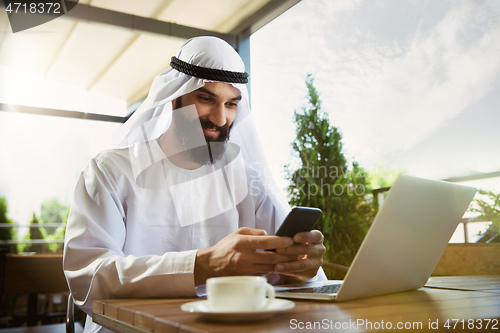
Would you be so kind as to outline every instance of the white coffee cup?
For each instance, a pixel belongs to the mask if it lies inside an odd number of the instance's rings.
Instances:
[[[275,298],[275,292],[273,286],[267,283],[266,278],[258,276],[231,276],[229,277],[223,277],[211,278],[207,280],[206,288],[209,308],[215,312],[243,312],[259,310],[263,310],[267,308]],[[266,293],[268,297],[266,300]]]

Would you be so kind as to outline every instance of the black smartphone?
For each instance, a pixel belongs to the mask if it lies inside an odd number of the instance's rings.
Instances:
[[[275,236],[280,236],[293,237],[297,233],[301,232],[310,231],[316,224],[322,214],[322,210],[317,208],[303,207],[294,207],[287,216],[277,231]],[[271,251],[276,251],[274,250],[268,250]]]

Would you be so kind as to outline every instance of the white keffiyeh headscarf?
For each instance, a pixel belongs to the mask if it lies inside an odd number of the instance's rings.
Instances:
[[[241,92],[242,98],[238,104],[237,113],[230,134],[227,151],[229,156],[220,165],[204,168],[195,175],[165,175],[175,204],[181,226],[195,223],[201,220],[222,214],[242,201],[249,191],[243,168],[252,168],[252,174],[260,179],[261,188],[271,199],[276,211],[274,219],[278,226],[290,209],[281,191],[273,179],[261,146],[250,110],[248,93],[245,83],[230,83]],[[196,77],[189,75],[170,67],[158,75],[154,80],[147,98],[128,121],[113,134],[116,147],[130,147],[130,155],[136,181],[143,187],[160,186],[156,179],[143,179],[144,170],[153,167],[163,157],[155,156],[149,151],[149,156],[136,156],[133,145],[144,144],[159,137],[168,130],[172,121],[172,101],[179,97],[199,89],[207,82],[216,82],[220,80]],[[215,37],[197,37],[188,40],[178,51],[176,58],[185,63],[201,67],[240,73],[245,73],[245,66],[237,52],[227,42]],[[186,191],[195,191],[197,197],[202,198],[199,207],[194,207],[174,193],[181,193]],[[210,183],[211,194],[203,189],[202,183]],[[227,191],[231,200],[224,200],[222,193]]]

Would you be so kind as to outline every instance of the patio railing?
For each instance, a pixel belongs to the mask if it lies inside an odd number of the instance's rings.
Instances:
[[[4,248],[8,247],[11,253],[17,253],[17,245],[22,244],[28,244],[32,245],[39,244],[41,245],[41,251],[37,252],[43,253],[48,252],[48,244],[61,244],[57,247],[62,249],[62,244],[64,243],[64,239],[28,239],[24,240],[0,240],[0,246]],[[57,228],[66,226],[66,223],[48,223],[34,224],[4,223],[0,223],[0,228]]]

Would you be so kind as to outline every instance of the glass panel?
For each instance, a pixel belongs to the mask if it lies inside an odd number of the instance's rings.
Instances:
[[[61,204],[69,206],[74,186],[80,173],[89,160],[101,151],[112,147],[112,133],[121,124],[114,123],[83,120],[6,112],[0,112],[0,194],[6,197],[8,204],[8,216],[13,222],[25,225],[30,223],[34,213],[38,219],[41,215],[41,207],[44,202],[51,199],[57,199]],[[20,240],[26,233],[28,228],[19,228],[19,235]]]

